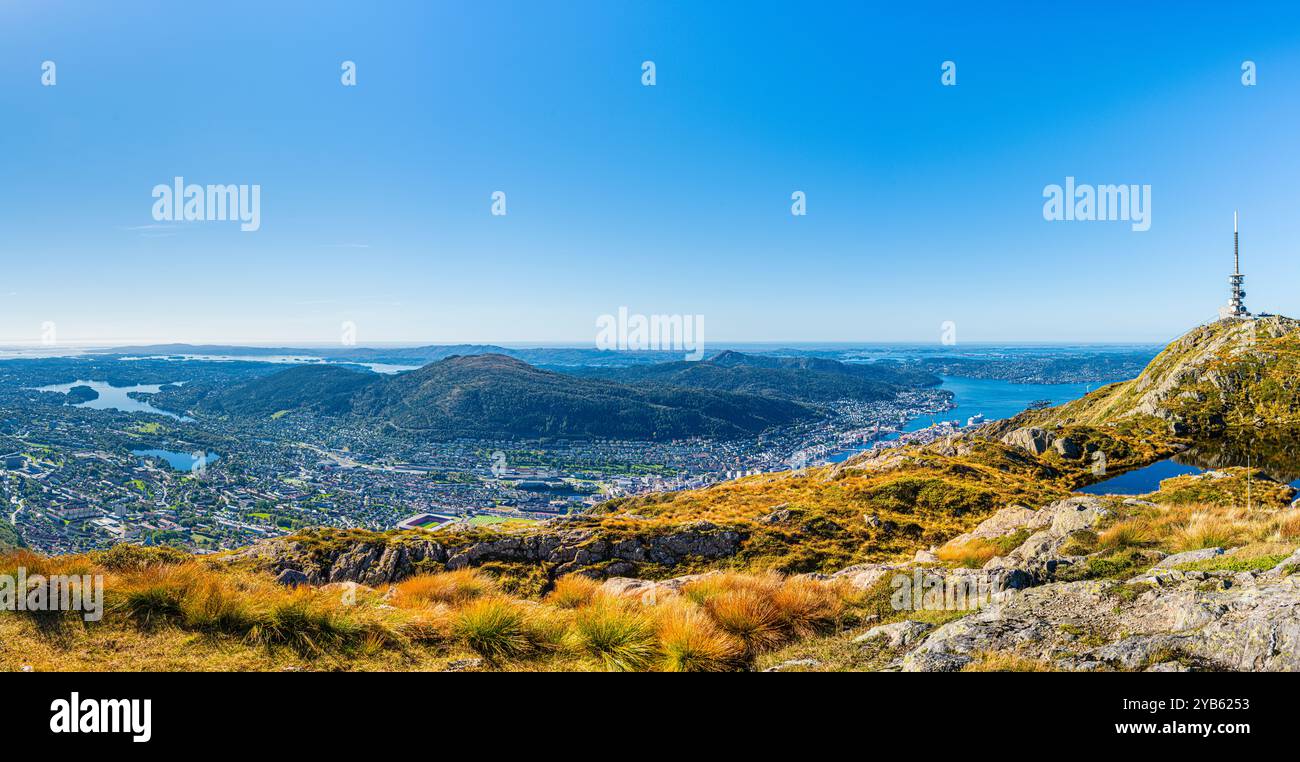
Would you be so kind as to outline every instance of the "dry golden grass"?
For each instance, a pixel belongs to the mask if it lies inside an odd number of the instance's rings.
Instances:
[[[624,601],[605,599],[579,609],[575,615],[571,641],[579,652],[591,659],[598,668],[616,671],[642,671],[650,668],[658,652],[658,644],[653,620],[643,607]]]
[[[643,532],[701,519],[738,528],[749,536],[737,561],[745,569],[774,569],[786,574],[835,571],[854,563],[899,559],[969,530],[993,512],[1009,504],[1041,505],[1066,496],[1086,471],[1058,459],[1036,458],[993,440],[970,439],[962,456],[942,451],[942,447],[904,447],[870,459],[828,467],[811,468],[799,475],[791,472],[751,476],[702,489],[613,500],[601,506],[601,527],[611,532]],[[763,520],[778,509],[786,509],[778,521]]]
[[[25,552],[0,556],[0,571],[22,566],[33,572],[102,574],[105,584],[104,621],[86,624],[74,613],[51,622],[30,614],[0,611],[1,669],[147,670],[152,669],[208,670],[349,669],[414,670],[441,669],[458,660],[480,658],[486,668],[506,670],[621,670],[720,671],[746,668],[759,653],[836,628],[859,594],[847,586],[775,573],[709,575],[690,584],[680,595],[665,588],[656,597],[617,596],[604,592],[599,583],[581,576],[558,579],[553,591],[539,602],[501,593],[488,575],[468,570],[422,575],[396,585],[388,597],[363,586],[281,587],[267,574],[232,569],[199,561],[154,563],[147,554],[118,554],[109,568],[88,556],[47,559]]]
[[[1300,541],[1300,509],[1290,509],[1279,513],[1271,521],[1272,534],[1269,539],[1273,541]]]
[[[1252,523],[1218,512],[1203,511],[1194,513],[1182,524],[1174,528],[1169,540],[1173,549],[1180,552],[1215,547],[1229,548],[1243,544],[1251,533]]]
[[[788,637],[782,621],[781,612],[771,599],[754,590],[746,589],[735,589],[722,592],[707,599],[702,606],[719,628],[743,643],[746,655],[752,657],[780,646],[787,641]]]
[[[711,574],[689,582],[682,590],[682,594],[699,604],[705,604],[710,599],[725,593],[748,591],[764,596],[769,596],[782,585],[785,578],[773,572],[750,574],[735,572]]]
[[[546,598],[546,602],[557,607],[567,609],[573,609],[589,604],[599,593],[601,586],[599,582],[583,575],[568,575],[556,580],[553,589]]]
[[[718,625],[700,606],[685,598],[674,597],[657,607],[655,612],[658,638],[660,645],[660,669],[670,672],[711,672],[724,671],[741,666],[745,648],[742,643],[721,629]]]
[[[777,610],[784,627],[797,638],[808,637],[827,630],[837,622],[845,608],[847,590],[839,585],[816,581],[806,578],[796,577],[786,581],[770,593],[770,600]]]
[[[392,602],[396,605],[407,607],[435,604],[459,605],[476,598],[496,592],[496,586],[494,582],[476,569],[468,568],[441,573],[421,575],[404,580],[396,586]]]
[[[1247,509],[1243,506],[1204,504],[1146,506],[1136,509],[1133,514],[1122,517],[1098,533],[1097,546],[1101,549],[1119,549],[1133,547],[1155,548],[1172,553],[1211,547],[1227,548],[1263,542],[1283,542],[1300,540],[1300,511],[1292,509]]]
[[[1143,518],[1136,518],[1119,522],[1115,524],[1098,534],[1098,546],[1104,548],[1118,548],[1141,547],[1151,544],[1155,539],[1150,520]]]
[[[962,668],[962,672],[1050,672],[1055,670],[1049,663],[1005,652],[983,652],[976,655],[974,660]]]
[[[500,596],[478,598],[468,603],[456,613],[452,626],[452,636],[470,649],[494,663],[507,659],[517,659],[531,654],[534,645],[525,622],[526,612],[519,602]]]
[[[936,556],[943,562],[950,565],[977,568],[981,567],[988,561],[999,554],[999,549],[997,545],[984,539],[977,538],[958,545],[946,545],[936,549]]]
[[[436,605],[417,610],[409,611],[402,617],[397,626],[401,635],[414,643],[443,643],[451,640],[455,620],[454,611],[447,605]]]

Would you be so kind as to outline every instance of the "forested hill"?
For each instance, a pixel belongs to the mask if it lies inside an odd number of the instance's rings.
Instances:
[[[786,399],[727,391],[648,384],[631,385],[543,370],[502,355],[455,356],[406,373],[390,376],[325,365],[297,366],[226,389],[191,389],[175,392],[196,414],[266,416],[298,411],[328,415],[352,415],[408,433],[439,439],[452,437],[674,439],[698,436],[728,438],[753,435],[767,429],[819,416],[817,411]]]
[[[824,358],[765,356],[726,351],[705,360],[695,362],[683,361],[624,367],[591,369],[586,375],[627,383],[654,383],[672,386],[756,394],[801,402],[822,403],[845,399],[872,401],[893,399],[905,389],[939,386],[940,378],[925,370],[891,361],[879,361],[868,363],[846,363]]]

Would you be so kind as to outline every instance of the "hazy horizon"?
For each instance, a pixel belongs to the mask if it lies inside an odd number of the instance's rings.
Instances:
[[[70,350],[145,349],[168,347],[274,349],[336,349],[341,352],[364,349],[404,349],[430,347],[492,346],[510,349],[544,348],[623,352],[642,352],[647,350],[632,349],[620,350],[597,350],[590,341],[515,342],[511,341],[373,341],[344,346],[334,342],[288,340],[267,342],[218,341],[190,342],[186,341],[132,342],[82,342],[60,341],[57,346],[42,345],[38,342],[25,344],[0,344],[0,350],[44,349],[53,353]],[[1145,347],[1162,346],[1164,342],[1138,341],[966,341],[952,345],[942,345],[936,342],[912,341],[818,341],[814,340],[774,341],[734,341],[720,340],[706,345],[706,354],[732,349],[774,350],[784,348],[796,349],[881,347],[930,348],[939,351],[959,352],[967,348],[1030,348],[1039,347],[1060,349],[1074,347]],[[674,350],[663,349],[654,351],[670,353]]]

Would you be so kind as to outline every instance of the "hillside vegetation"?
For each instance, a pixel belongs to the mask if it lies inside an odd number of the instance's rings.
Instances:
[[[0,517],[0,551],[23,547],[23,543],[12,525],[6,520]]]
[[[1136,379],[1107,386],[1079,400],[1037,415],[1039,421],[1063,424],[1113,425],[1132,417],[1152,416],[1168,421],[1173,434],[1205,436],[1231,430],[1264,429],[1275,431],[1300,427],[1300,322],[1280,315],[1246,320],[1221,320],[1192,330],[1162,351]]]
[[[1226,468],[1165,480],[1155,492],[1136,498],[1071,495],[1073,490],[1120,471],[1152,463],[1186,447],[1190,434],[1288,430],[1300,409],[1294,351],[1300,324],[1285,317],[1205,325],[1170,345],[1133,381],[1112,385],[1059,408],[1035,411],[949,439],[863,454],[842,464],[745,478],[703,489],[612,500],[585,514],[527,527],[468,527],[431,533],[315,529],[212,557],[122,546],[106,553],[50,559],[19,551],[2,557],[0,567],[106,574],[110,613],[101,624],[0,612],[0,667],[52,669],[516,669],[723,670],[761,668],[951,670],[1020,669],[1300,669],[1300,552],[1295,490],[1255,468]],[[891,602],[891,577],[923,573],[963,585],[980,574],[1017,593],[982,607],[910,611]]]
[[[390,430],[433,439],[464,437],[659,440],[699,437],[728,438],[752,436],[768,429],[818,417],[820,412],[786,399],[722,390],[672,387],[652,384],[634,386],[591,378],[582,378],[533,367],[519,360],[492,354],[450,357],[402,374],[385,375],[330,365],[307,365],[289,368],[227,389],[194,385],[166,390],[156,401],[200,414],[263,417],[293,413],[355,417]]]
[[[277,585],[271,578],[167,550],[120,546],[108,552],[48,559],[21,552],[0,557],[0,574],[13,574],[20,565],[30,574],[99,574],[105,578],[105,615],[100,622],[84,622],[78,613],[0,612],[0,670],[395,670],[595,670],[720,671],[746,668],[759,656],[793,641],[850,627],[862,617],[860,593],[845,583],[737,573],[685,578],[668,585],[624,589],[580,576],[561,577],[546,596],[527,600],[506,594],[490,576],[473,569],[414,576],[382,589],[353,584],[290,588]]]
[[[723,391],[627,385],[541,370],[514,359],[493,355],[453,358],[384,380],[361,391],[353,400],[352,412],[373,421],[386,421],[399,430],[437,436],[495,437],[499,436],[640,439],[673,439],[700,436],[727,438],[756,434],[768,428],[816,417],[814,410],[783,400]]]
[[[669,386],[737,392],[802,402],[826,403],[844,399],[867,401],[893,399],[907,389],[939,386],[941,379],[928,372],[889,361],[866,363],[844,363],[833,360],[807,357],[770,357],[726,351],[699,362],[684,361],[592,370],[587,374],[625,383],[651,383]]]
[[[700,573],[658,581],[565,574],[523,591],[507,567],[489,562],[477,567],[430,564],[372,585],[345,582],[287,585],[239,554],[196,557],[172,549],[125,546],[85,555],[45,558],[23,551],[0,554],[0,574],[99,574],[106,580],[104,620],[84,623],[77,613],[0,612],[0,670],[407,670],[678,671],[898,669],[988,669],[1143,668],[1158,663],[1209,667],[1216,658],[1234,658],[1237,640],[1258,652],[1268,640],[1249,628],[1206,642],[1225,651],[1221,656],[1184,637],[1181,651],[1146,640],[1136,656],[1109,656],[1126,629],[1092,622],[1092,608],[1078,609],[1080,589],[1137,628],[1152,595],[1171,595],[1165,606],[1197,607],[1184,581],[1212,602],[1229,591],[1244,604],[1295,608],[1272,591],[1293,589],[1300,536],[1300,515],[1288,505],[1295,491],[1240,468],[1223,474],[1171,479],[1143,501],[1087,499],[1076,508],[1069,499],[1036,511],[1020,508],[1017,522],[994,517],[937,548],[932,561],[857,565],[829,578],[758,571]],[[1029,547],[1048,548],[1050,573],[1028,587],[1050,627],[996,624],[1011,603],[966,609],[911,611],[896,607],[889,573],[949,575],[1035,561],[1024,554]],[[305,552],[339,559],[376,537],[363,533],[319,532]],[[977,641],[953,640],[966,620],[996,625]],[[429,540],[406,533],[385,536],[390,547]],[[1255,486],[1252,508],[1236,501],[1249,479]],[[1266,650],[1269,659],[1288,658],[1284,641]],[[371,565],[349,570],[364,573],[387,564],[370,553]],[[942,658],[916,646],[929,633],[930,649],[944,648]],[[472,536],[455,541],[466,551],[484,540]],[[1057,529],[1062,515],[1087,517]],[[1044,599],[1041,592],[1058,588],[1061,595]]]

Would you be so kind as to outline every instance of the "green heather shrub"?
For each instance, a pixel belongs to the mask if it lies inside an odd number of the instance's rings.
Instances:
[[[155,565],[172,565],[193,562],[193,556],[185,551],[167,546],[146,547],[122,543],[114,546],[108,550],[92,554],[94,561],[105,569],[113,571],[137,571]]]
[[[616,601],[600,601],[579,611],[574,620],[574,631],[578,649],[594,659],[605,669],[619,671],[632,671],[648,669],[656,654],[655,629],[649,617]]]
[[[1115,552],[1108,556],[1088,558],[1080,564],[1058,567],[1055,576],[1058,581],[1076,581],[1090,579],[1112,578],[1117,579],[1130,577],[1148,568],[1151,564],[1149,558],[1139,550],[1129,549]]]
[[[1270,570],[1289,557],[1291,554],[1275,554],[1250,557],[1243,557],[1235,555],[1223,555],[1202,561],[1179,565],[1175,568],[1182,571],[1221,572],[1246,572]]]
[[[529,652],[531,644],[525,627],[523,610],[520,605],[508,599],[497,597],[486,597],[473,601],[460,610],[452,626],[452,635],[472,650],[495,664],[503,659],[520,658]]]

